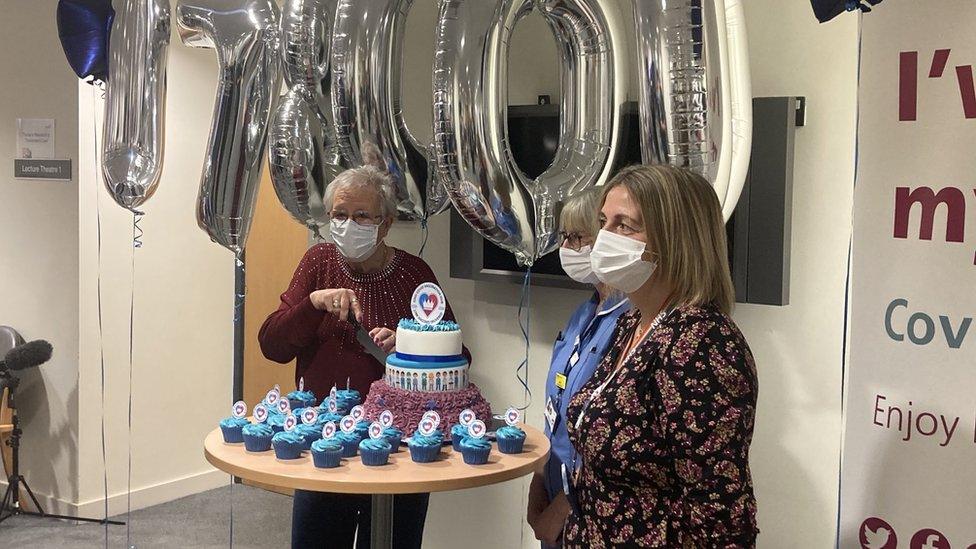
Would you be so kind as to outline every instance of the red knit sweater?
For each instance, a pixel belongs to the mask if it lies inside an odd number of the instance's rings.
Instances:
[[[418,284],[438,281],[430,268],[422,259],[395,248],[391,263],[381,271],[365,275],[353,273],[344,259],[333,244],[320,244],[311,248],[299,263],[289,288],[282,294],[280,307],[267,317],[258,335],[263,354],[270,360],[285,364],[297,358],[295,381],[304,376],[306,390],[312,390],[320,401],[334,385],[344,389],[348,378],[351,388],[359,390],[364,399],[371,383],[383,376],[385,368],[356,341],[355,330],[351,324],[313,306],[308,296],[316,290],[340,288],[350,289],[355,292],[363,312],[362,326],[368,331],[376,327],[385,327],[395,330],[400,318],[412,318],[410,300]],[[455,320],[448,303],[444,319]],[[466,348],[463,353],[470,357]]]

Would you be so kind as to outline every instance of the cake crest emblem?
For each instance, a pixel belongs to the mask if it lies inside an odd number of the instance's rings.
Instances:
[[[411,309],[414,319],[418,322],[424,324],[436,324],[442,320],[446,311],[446,299],[442,290],[437,284],[426,282],[421,284],[415,289],[411,302]]]

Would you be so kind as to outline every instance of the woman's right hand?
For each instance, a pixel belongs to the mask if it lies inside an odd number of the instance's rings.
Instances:
[[[352,290],[339,288],[340,289],[325,289],[312,292],[309,296],[312,305],[318,310],[322,310],[335,315],[340,320],[347,320],[350,309],[353,313],[357,321],[361,322],[363,317],[361,306],[355,294]]]
[[[535,473],[530,484],[527,509],[527,522],[535,531],[537,523],[543,512],[549,505],[548,495],[546,490],[543,476],[539,473]]]

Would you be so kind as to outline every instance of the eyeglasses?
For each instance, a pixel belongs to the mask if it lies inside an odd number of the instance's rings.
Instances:
[[[372,216],[369,212],[363,211],[354,212],[351,217],[345,212],[338,212],[334,211],[329,213],[329,217],[333,220],[340,222],[345,222],[351,218],[357,224],[366,226],[378,224],[382,222],[383,218],[382,216]]]
[[[589,240],[589,237],[576,232],[568,232],[561,231],[559,234],[561,238],[561,245],[572,249],[578,251],[585,245],[585,241]]]

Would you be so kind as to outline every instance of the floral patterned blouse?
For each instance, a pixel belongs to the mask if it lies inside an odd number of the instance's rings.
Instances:
[[[620,353],[639,324],[640,311],[630,311],[619,320],[611,349],[589,382],[576,393],[567,410],[569,436],[579,454],[580,472],[573,490],[576,505],[565,530],[565,547],[752,548],[757,534],[756,505],[748,462],[758,387],[753,357],[746,341],[731,319],[713,306],[679,308],[666,315],[635,351],[620,371],[589,406],[585,406],[593,391],[613,373]],[[582,410],[585,414],[579,429],[575,426]]]

